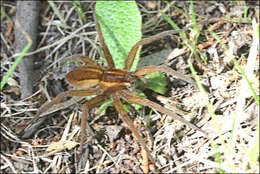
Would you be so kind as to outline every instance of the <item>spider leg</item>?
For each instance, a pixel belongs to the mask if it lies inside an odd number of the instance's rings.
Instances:
[[[29,122],[27,127],[22,130],[20,134],[23,134],[23,132],[26,132],[32,125],[33,124],[39,119],[41,114],[49,109],[54,105],[60,103],[65,97],[74,96],[88,96],[96,94],[98,94],[101,92],[97,89],[93,88],[88,88],[90,89],[80,90],[72,90],[62,93],[55,97],[52,101],[44,103],[39,109],[35,117]]]
[[[122,96],[127,102],[131,103],[135,103],[140,104],[146,106],[148,106],[154,109],[159,111],[160,112],[170,116],[174,119],[178,120],[193,129],[201,132],[204,136],[208,137],[207,133],[194,125],[183,118],[174,113],[170,110],[165,108],[160,105],[149,100],[145,98],[140,97],[135,94],[132,92],[128,90],[120,90],[122,91],[118,91],[118,95]]]
[[[125,69],[129,70],[131,68],[135,58],[136,54],[138,50],[139,46],[143,45],[148,44],[158,39],[166,36],[171,34],[175,34],[186,30],[189,28],[183,28],[185,29],[177,30],[172,30],[163,32],[147,38],[145,38],[137,42],[131,49],[128,55],[126,60]]]
[[[80,60],[84,62],[86,64],[92,66],[96,66],[102,69],[102,67],[97,63],[88,57],[86,56],[79,56]]]
[[[196,82],[193,79],[178,72],[173,70],[172,68],[165,66],[147,66],[140,68],[135,71],[135,75],[140,76],[147,75],[145,74],[150,74],[156,72],[163,72],[173,76],[173,77],[182,79],[183,80],[190,83],[197,88]]]
[[[103,102],[104,100],[105,102],[106,96],[102,95],[98,96],[97,96],[86,102],[83,106],[81,118],[81,133],[80,150],[80,154],[82,153],[83,145],[84,142],[86,138],[86,129],[87,119],[89,115],[89,110],[96,106],[97,105]]]
[[[135,127],[132,120],[129,117],[127,113],[123,107],[123,105],[121,101],[120,102],[120,97],[122,96],[115,94],[117,95],[111,95],[111,96],[113,100],[114,105],[119,114],[123,120],[129,127],[129,128],[133,133],[136,138],[141,144],[142,146],[148,154],[149,155],[149,159],[154,163],[154,160],[149,150],[146,145],[144,140]]]
[[[77,54],[64,58],[67,60],[75,59],[76,58],[81,58],[79,59],[87,65],[94,66],[96,66],[102,69],[102,67],[97,63],[91,59],[87,56],[83,56],[79,54]]]
[[[107,61],[109,66],[111,69],[114,68],[115,68],[114,62],[112,58],[112,56],[108,48],[105,43],[102,33],[100,26],[100,25],[97,21],[96,28],[99,38],[102,50],[103,50],[104,54],[105,57]]]

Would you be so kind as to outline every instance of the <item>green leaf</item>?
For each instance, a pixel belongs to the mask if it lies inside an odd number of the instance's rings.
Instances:
[[[97,18],[100,25],[103,36],[106,44],[109,49],[115,63],[116,68],[122,69],[125,65],[126,58],[131,48],[142,38],[141,27],[142,22],[141,21],[141,17],[140,12],[137,6],[135,1],[97,1],[95,9]],[[137,55],[131,70],[135,70],[139,59],[139,50]]]
[[[140,90],[136,89],[136,91],[138,95],[139,96],[143,98],[147,98],[145,94]],[[136,110],[137,110],[141,109],[142,105],[138,104],[132,104]]]
[[[113,103],[112,99],[108,99],[102,103],[99,108],[99,111],[98,111],[100,115],[103,111],[105,111],[107,107]]]
[[[165,94],[166,90],[167,81],[165,76],[162,73],[156,72],[155,73],[149,74],[145,76],[146,80],[146,88],[148,88],[156,92],[161,94]],[[137,85],[140,86],[144,86],[144,83],[141,81],[137,81]]]
[[[162,73],[156,72],[157,73],[153,73],[145,76],[147,80],[147,88],[151,89],[156,92],[161,94],[165,94],[166,90],[166,87],[167,83],[166,78]]]
[[[124,68],[125,64],[126,58],[133,45],[140,40],[142,36],[141,29],[141,16],[138,8],[135,1],[105,1],[107,2],[98,1],[96,4],[96,12],[97,18],[100,24],[102,33],[107,46],[111,52],[116,68]],[[158,74],[160,73],[156,73],[151,75],[145,76],[148,77],[147,82],[147,87],[159,93],[164,94],[166,90],[166,80],[164,76]],[[135,70],[137,66],[139,59],[139,50],[134,62],[131,70]]]

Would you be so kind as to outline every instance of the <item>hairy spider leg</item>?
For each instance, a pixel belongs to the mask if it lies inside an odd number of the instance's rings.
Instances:
[[[137,42],[131,49],[126,59],[125,68],[127,70],[129,70],[131,68],[135,58],[136,54],[138,50],[139,46],[143,45],[148,44],[160,38],[162,38],[171,34],[175,34],[186,30],[189,28],[183,28],[185,29],[175,30],[165,31],[161,33],[157,34],[153,36],[151,36],[147,38],[145,38]]]
[[[173,70],[172,68],[166,66],[160,65],[162,66],[148,66],[142,67],[138,69],[135,71],[135,75],[140,76],[147,75],[145,74],[150,74],[156,72],[163,72],[167,74],[171,75],[176,78],[179,78],[191,84],[197,88],[196,82],[193,79],[178,72]]]
[[[83,144],[86,138],[86,129],[87,119],[89,116],[89,110],[105,101],[105,100],[107,97],[103,95],[99,95],[101,96],[97,96],[93,98],[86,102],[85,103],[83,106],[81,117],[81,134],[80,149],[80,153],[81,153],[83,148]]]
[[[148,154],[151,161],[153,163],[155,162],[151,154],[149,149],[147,147],[144,140],[135,127],[133,122],[129,117],[123,106],[122,102],[120,100],[121,95],[117,95],[121,93],[118,93],[116,91],[116,94],[111,96],[115,107],[119,114],[123,120],[128,126],[129,128],[132,132],[136,138]]]
[[[79,54],[76,54],[65,58],[66,60],[75,59],[73,58],[78,58],[87,65],[91,66],[95,66],[101,68],[102,68],[100,65],[93,60],[91,59],[87,56],[83,56]]]
[[[97,21],[96,28],[99,38],[102,50],[103,50],[104,54],[105,57],[108,63],[110,69],[116,68],[115,67],[114,62],[112,58],[112,56],[108,48],[105,43],[102,32],[101,33],[101,29],[99,24]]]
[[[92,66],[97,66],[97,67],[102,69],[102,67],[97,63],[91,59],[87,56],[81,56],[79,57],[81,61],[82,61],[86,64]]]
[[[90,88],[89,89],[79,90],[72,90],[64,92],[55,97],[52,101],[45,103],[41,106],[36,115],[29,123],[28,125],[30,125],[36,121],[37,121],[39,117],[42,113],[46,111],[54,105],[60,103],[65,97],[80,96],[89,96],[100,93],[100,89]]]
[[[142,104],[140,105],[148,106],[160,112],[170,116],[174,119],[175,119],[185,124],[191,128],[192,129],[200,132],[206,137],[208,137],[207,133],[194,125],[183,118],[174,113],[170,110],[165,108],[160,105],[149,100],[145,98],[140,97],[134,93],[130,91],[126,90],[121,90],[117,92],[118,94],[119,95],[123,97],[127,102],[131,103]]]

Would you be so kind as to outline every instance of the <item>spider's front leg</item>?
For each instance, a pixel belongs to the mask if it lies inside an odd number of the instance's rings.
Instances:
[[[170,116],[174,119],[178,120],[185,124],[191,128],[200,132],[206,137],[208,137],[207,133],[194,125],[183,118],[174,113],[170,110],[165,108],[160,105],[149,100],[145,98],[140,97],[132,92],[127,90],[122,90],[117,92],[117,95],[122,96],[127,102],[132,103],[140,104],[141,105],[150,107],[160,112]]]
[[[105,57],[107,61],[109,66],[111,69],[115,67],[114,60],[113,62],[112,56],[104,40],[104,39],[100,26],[100,25],[97,21],[96,28],[99,38],[102,50],[103,50],[104,54]]]
[[[160,38],[162,38],[168,35],[173,34],[175,34],[186,30],[189,28],[183,28],[185,29],[175,30],[165,31],[156,35],[148,37],[149,38],[145,38],[136,43],[131,49],[128,55],[126,60],[125,69],[129,70],[132,66],[137,53],[138,49],[141,45],[145,45],[150,43]]]
[[[135,71],[135,75],[139,77],[144,75],[149,74],[156,72],[163,72],[167,74],[171,75],[176,78],[179,78],[191,84],[197,88],[196,82],[191,78],[180,73],[176,71],[175,71],[171,68],[170,67],[161,65],[162,66],[147,66],[140,68]]]

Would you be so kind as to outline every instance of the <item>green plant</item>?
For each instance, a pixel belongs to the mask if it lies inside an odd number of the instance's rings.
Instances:
[[[207,64],[207,60],[205,55],[196,47],[198,42],[198,39],[200,35],[200,30],[198,25],[197,24],[196,15],[194,10],[193,1],[190,1],[191,16],[192,26],[190,29],[192,33],[190,39],[184,32],[180,32],[180,36],[182,39],[184,43],[190,50],[190,52],[191,52],[189,57],[196,56],[194,57],[198,57],[198,53],[200,57],[204,62],[204,64]],[[159,13],[161,13],[163,17],[175,30],[180,29],[180,28],[167,14],[162,11]],[[185,11],[187,10],[181,10],[178,8],[174,6],[173,6],[174,8],[183,13],[188,18],[190,18],[189,14]]]
[[[4,76],[0,84],[0,90],[1,92],[6,83],[8,79],[12,74],[15,70],[18,65],[24,56],[28,51],[30,48],[32,44],[32,41],[29,35],[23,30],[18,21],[16,21],[16,24],[15,22],[17,28],[23,33],[28,42],[27,44],[18,57],[15,61],[14,63],[8,71]]]
[[[136,3],[137,2],[131,1],[111,1],[107,2],[97,1],[95,9],[96,15],[101,27],[102,32],[106,43],[111,53],[113,59],[115,63],[116,68],[123,68],[125,65],[125,61],[128,53],[135,43],[137,43],[142,37],[141,27],[142,25],[141,15]],[[147,88],[151,89],[156,92],[163,94],[166,92],[166,85],[167,85],[165,76],[161,73],[152,73],[154,74],[144,76],[147,80]],[[140,48],[137,54],[131,70],[134,71],[137,67],[138,62],[140,58]],[[102,111],[108,106],[110,102],[106,102],[101,105]],[[134,105],[136,109],[141,106]],[[140,96],[146,96],[143,94],[139,93]],[[138,85],[143,85],[141,81]]]

